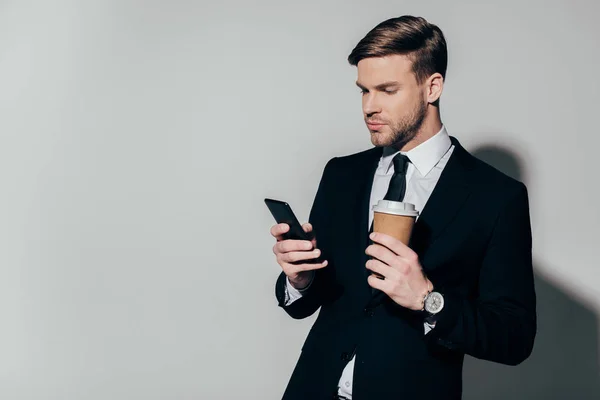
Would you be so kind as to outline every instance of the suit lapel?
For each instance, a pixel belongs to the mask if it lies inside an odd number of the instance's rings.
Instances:
[[[358,208],[354,214],[359,216],[359,222],[357,227],[358,231],[360,255],[360,266],[362,269],[362,276],[364,276],[364,281],[362,286],[365,290],[365,296],[371,297],[371,287],[367,284],[366,277],[371,273],[365,266],[369,256],[364,252],[370,243],[368,236],[370,227],[369,224],[370,202],[372,187],[376,170],[383,151],[383,148],[373,148],[365,153],[365,158],[360,161],[357,166],[357,170],[354,175],[359,186],[358,190],[359,198],[356,204]]]
[[[362,186],[359,192],[361,193],[361,198],[359,202],[360,212],[357,214],[360,215],[360,224],[359,224],[361,243],[367,244],[368,240],[369,223],[370,203],[371,194],[374,177],[378,164],[382,154],[382,148],[375,148],[372,152],[367,154],[366,166],[362,166],[361,170],[363,174],[359,180]]]
[[[468,183],[468,170],[472,168],[472,158],[454,137],[450,137],[455,148],[434,189],[420,215],[415,225],[409,246],[421,257],[431,245],[441,234],[458,212],[470,193],[470,187]]]

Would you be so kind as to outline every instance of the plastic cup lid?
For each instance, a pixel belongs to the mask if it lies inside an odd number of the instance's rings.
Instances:
[[[418,216],[419,212],[415,209],[415,205],[410,203],[406,203],[386,200],[381,200],[372,208],[376,212],[405,216]]]

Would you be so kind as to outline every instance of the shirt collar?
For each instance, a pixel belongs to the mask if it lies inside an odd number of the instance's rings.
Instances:
[[[452,144],[446,128],[443,124],[441,130],[435,135],[419,145],[407,152],[402,152],[392,147],[385,147],[380,161],[380,165],[387,174],[392,165],[392,160],[396,154],[401,153],[407,156],[411,162],[423,177],[430,172],[446,153]]]

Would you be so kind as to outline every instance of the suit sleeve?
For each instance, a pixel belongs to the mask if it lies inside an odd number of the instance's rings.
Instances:
[[[426,336],[426,340],[449,349],[459,351],[478,358],[509,365],[516,365],[528,358],[532,351],[536,332],[536,301],[532,263],[532,243],[528,197],[526,187],[520,182],[518,192],[511,196],[497,216],[489,244],[484,255],[479,277],[477,297],[469,300],[453,292],[443,293],[445,304],[437,319],[435,328]]]
[[[327,201],[327,192],[331,189],[329,183],[335,158],[328,162],[324,169],[312,207],[310,212],[309,221],[312,225],[318,247],[321,251],[321,255],[320,260],[328,260],[327,267],[316,270],[310,285],[303,291],[301,297],[286,305],[286,275],[282,272],[277,279],[275,287],[275,292],[278,303],[290,316],[296,319],[300,319],[305,318],[311,315],[327,300],[327,296],[332,292],[329,289],[333,280],[333,262],[330,257],[330,248]]]

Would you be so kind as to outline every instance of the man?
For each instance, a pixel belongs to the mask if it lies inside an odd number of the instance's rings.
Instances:
[[[283,240],[282,235],[290,228],[284,224],[272,226],[271,233],[277,240],[273,250],[283,270],[275,286],[279,305],[293,318],[306,318],[321,308],[304,346],[283,398],[287,399],[460,399],[462,391],[462,367],[464,354],[509,365],[518,365],[531,354],[536,330],[535,294],[532,269],[530,220],[526,187],[470,155],[446,130],[440,119],[439,100],[443,89],[447,63],[446,41],[440,29],[421,18],[405,16],[381,22],[359,42],[347,59],[358,68],[357,86],[361,89],[363,111],[374,149],[330,160],[325,167],[305,231],[315,233],[312,241]],[[420,213],[408,246],[386,234],[369,234],[373,218],[372,206],[383,199],[413,203]]]

